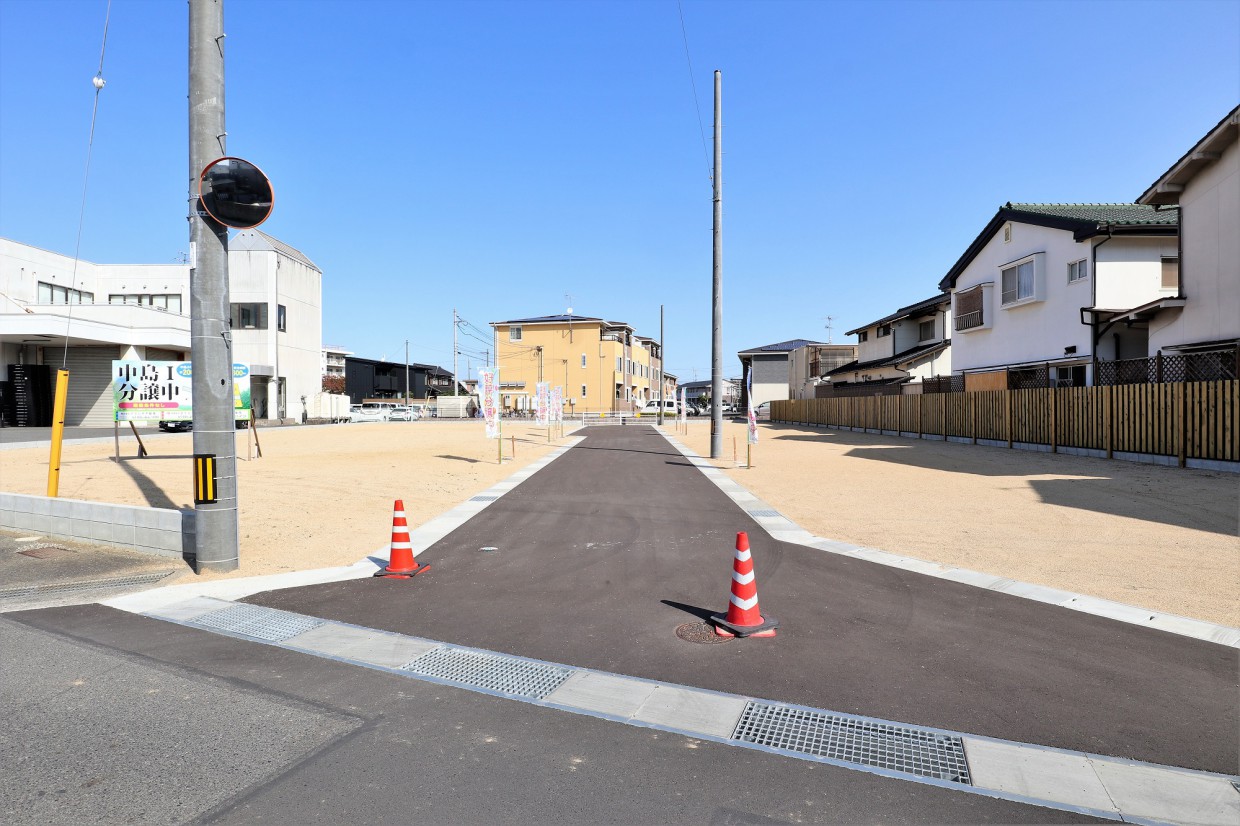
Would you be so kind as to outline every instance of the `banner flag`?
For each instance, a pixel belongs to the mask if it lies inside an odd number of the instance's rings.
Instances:
[[[752,391],[752,369],[747,373],[746,391],[748,414],[748,444],[758,444],[758,434],[756,414],[754,407]]]
[[[536,406],[535,411],[536,415],[535,424],[537,426],[544,427],[549,425],[550,400],[549,397],[549,383],[545,382],[536,382]]]
[[[551,398],[551,410],[552,420],[556,423],[562,423],[564,419],[563,410],[563,389],[560,385],[553,388]]]
[[[479,394],[486,426],[486,437],[490,439],[500,438],[500,402],[498,380],[498,368],[493,369],[484,369],[479,371]]]

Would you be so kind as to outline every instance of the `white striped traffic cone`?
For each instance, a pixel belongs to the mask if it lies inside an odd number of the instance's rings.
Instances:
[[[404,508],[403,500],[395,500],[394,507],[390,554],[388,566],[376,572],[376,577],[409,579],[429,569],[429,564],[419,566],[413,554]]]
[[[710,619],[718,636],[741,637],[774,637],[779,623],[774,617],[760,613],[752,560],[746,531],[737,534],[729,607],[726,614],[713,614]]]

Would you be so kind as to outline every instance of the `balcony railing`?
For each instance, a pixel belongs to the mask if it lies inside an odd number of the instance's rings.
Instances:
[[[954,321],[954,330],[961,331],[983,326],[983,314],[981,310],[977,310],[972,312],[964,313],[956,317]]]

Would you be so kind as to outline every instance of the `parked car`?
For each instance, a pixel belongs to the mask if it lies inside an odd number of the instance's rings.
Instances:
[[[350,417],[352,422],[374,422],[389,421],[393,410],[397,406],[393,403],[379,402],[368,402],[362,404],[360,410],[356,412],[351,412]]]
[[[190,432],[194,429],[192,420],[160,420],[158,423],[159,430],[167,432]],[[247,429],[250,424],[249,419],[240,419],[236,421],[236,429]]]
[[[414,406],[397,405],[392,410],[389,417],[390,421],[415,421],[422,417]]]
[[[754,408],[755,416],[756,420],[769,420],[770,416],[770,402],[768,401],[760,404]]]
[[[677,403],[671,399],[665,399],[661,402],[658,400],[653,400],[646,402],[639,412],[642,415],[658,415],[661,406],[665,416],[675,416],[677,412]]]

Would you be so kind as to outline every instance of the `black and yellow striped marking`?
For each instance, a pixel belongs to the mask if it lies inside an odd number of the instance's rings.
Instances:
[[[217,502],[216,454],[194,454],[194,488],[195,504],[209,504]]]

